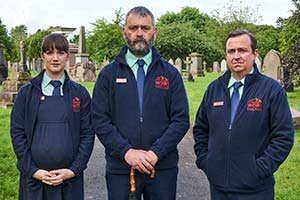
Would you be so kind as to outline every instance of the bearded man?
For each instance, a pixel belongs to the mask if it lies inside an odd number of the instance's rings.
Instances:
[[[175,200],[178,169],[178,153],[177,146],[189,128],[189,118],[187,97],[181,76],[177,69],[166,61],[153,46],[158,31],[154,24],[154,17],[150,10],[144,7],[134,7],[127,13],[125,23],[122,29],[124,38],[127,44],[120,51],[113,61],[103,68],[99,75],[93,91],[92,106],[92,123],[94,131],[105,148],[106,158],[106,178],[109,200],[128,200],[130,189],[129,176],[131,169],[135,170],[136,199],[154,199]],[[155,178],[148,175],[155,170]]]

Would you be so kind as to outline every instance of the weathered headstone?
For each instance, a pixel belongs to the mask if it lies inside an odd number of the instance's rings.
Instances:
[[[220,72],[220,65],[218,61],[214,61],[213,64],[213,72],[217,72],[216,73]]]
[[[180,58],[176,58],[175,62],[175,66],[178,70],[180,73],[181,75],[182,73],[182,60]]]
[[[227,63],[225,59],[224,58],[221,62],[221,72],[224,73],[228,68],[227,67]]]
[[[11,75],[2,83],[3,88],[2,92],[0,94],[0,106],[5,108],[10,107],[12,106],[16,95],[17,95],[18,91],[22,86],[30,81],[31,77],[30,73],[28,72],[20,71],[22,72],[17,72],[16,68],[13,68]]]
[[[261,71],[261,69],[262,61],[260,56],[257,56],[255,60],[255,62],[259,71]]]
[[[169,59],[168,62],[172,65],[174,65],[174,63],[173,59]]]
[[[77,81],[88,82],[95,82],[96,80],[96,68],[94,63],[88,62],[90,63],[78,63],[72,68],[70,68],[70,74],[73,79]]]
[[[25,72],[29,72],[27,64],[26,53],[26,46],[24,42],[22,40],[20,43],[21,60],[20,62],[21,66],[21,70]]]
[[[1,43],[0,45],[0,83],[1,85],[3,81],[7,78],[8,74],[8,69],[6,65],[5,66],[5,62],[3,52],[3,47],[4,47]]]
[[[43,64],[43,60],[40,58],[39,57],[36,61],[36,70],[37,72],[41,72],[42,71],[44,67]]]
[[[11,61],[7,61],[7,66],[8,70],[11,70],[12,66],[12,65]]]
[[[204,76],[204,74],[202,66],[202,54],[196,52],[192,52],[194,53],[191,53],[191,61],[192,59],[191,68],[191,74],[194,76]]]
[[[11,75],[4,81],[3,80],[2,87],[3,89],[0,94],[0,106],[5,108],[10,107],[12,106],[16,95],[17,95],[18,91],[24,84],[28,83],[31,79],[31,75],[26,65],[25,49],[25,45],[22,41],[20,45],[21,57],[21,62],[22,70],[18,72],[18,64],[14,64],[13,66]]]
[[[281,59],[279,54],[280,53],[274,50],[270,50],[266,55],[264,58],[263,63],[264,74],[278,81],[279,79],[280,81],[280,75]]]
[[[186,68],[186,73],[184,77],[184,80],[187,81],[194,81],[192,74],[191,75],[190,70],[191,62],[190,57],[186,57],[186,62],[185,60]]]
[[[206,65],[207,65],[206,61],[203,61],[202,65],[203,63],[203,71],[206,72],[207,72],[207,70]]]
[[[80,26],[79,33],[79,41],[78,54],[75,54],[76,60],[76,64],[79,63],[88,63],[88,59],[89,55],[86,52],[86,47],[85,34],[85,30],[84,26]]]

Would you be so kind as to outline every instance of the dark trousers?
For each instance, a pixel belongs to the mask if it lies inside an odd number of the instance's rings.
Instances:
[[[135,170],[136,192],[136,199],[141,200],[142,194],[144,200],[161,200],[159,199],[168,200],[176,200],[176,192],[177,180],[178,168],[173,168],[166,170],[156,170],[154,179],[150,178],[150,175],[142,174]],[[129,174],[113,174],[106,172],[106,179],[108,194],[108,200],[128,200],[130,191],[130,178]]]
[[[264,190],[257,192],[250,193],[234,192],[226,192],[216,189],[214,186],[210,185],[211,200],[274,200],[274,187],[271,187],[265,190]]]

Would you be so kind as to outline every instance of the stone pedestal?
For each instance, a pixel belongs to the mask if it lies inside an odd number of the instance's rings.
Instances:
[[[194,76],[204,76],[204,73],[202,65],[202,54],[196,52],[192,52],[194,53],[191,53],[191,61],[192,59],[191,66],[191,74]]]
[[[10,77],[9,77],[2,83],[3,88],[2,92],[0,94],[0,106],[5,108],[10,107],[12,106],[16,95],[17,95],[18,91],[23,85],[27,83],[31,80],[31,76],[29,72],[13,72]]]

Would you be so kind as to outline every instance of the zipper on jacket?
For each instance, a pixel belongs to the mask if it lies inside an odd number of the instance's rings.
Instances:
[[[230,171],[230,151],[231,135],[231,123],[229,127],[228,138],[228,143],[227,156],[226,169],[227,167],[226,174],[226,178],[225,176],[226,184],[227,185],[229,185]]]

